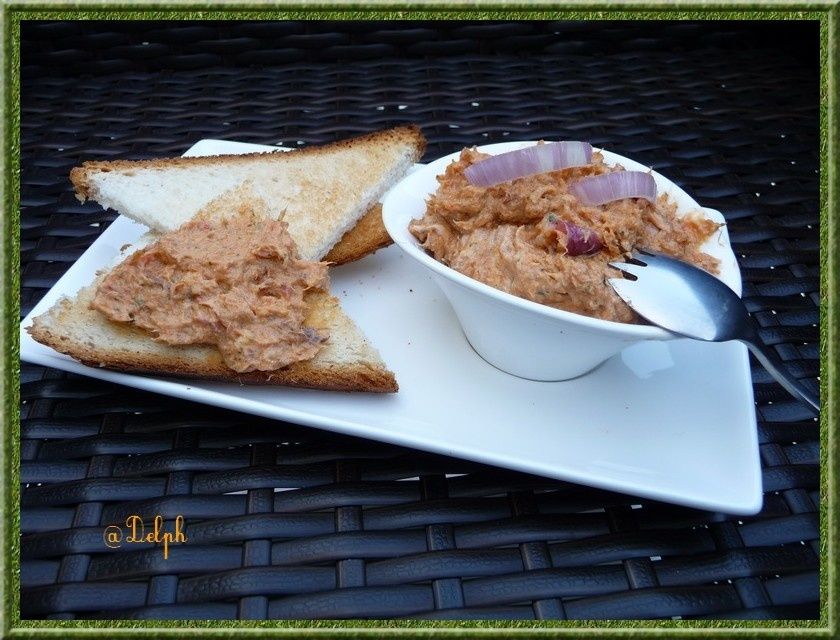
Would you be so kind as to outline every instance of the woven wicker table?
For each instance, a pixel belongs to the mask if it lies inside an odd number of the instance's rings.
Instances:
[[[818,616],[818,423],[756,364],[752,365],[766,501],[760,515],[741,519],[662,504],[179,401],[23,363],[21,371],[21,605],[24,618],[474,618],[559,619],[644,617],[810,618]],[[814,24],[680,23],[108,23],[28,23],[22,30],[21,314],[28,311],[115,217],[94,204],[76,203],[66,175],[82,159],[176,155],[204,137],[290,145],[319,143],[404,122],[417,122],[430,141],[427,161],[471,143],[521,138],[585,138],[661,169],[704,204],[724,211],[745,281],[744,300],[762,327],[761,334],[797,376],[815,383],[818,375],[818,101],[817,30]],[[164,559],[158,548],[106,549],[102,528],[133,513],[185,516],[189,540]],[[273,487],[299,487],[276,495]]]

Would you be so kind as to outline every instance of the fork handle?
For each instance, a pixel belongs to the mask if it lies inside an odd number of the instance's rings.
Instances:
[[[759,338],[741,339],[764,367],[787,391],[797,399],[805,402],[819,413],[820,407],[818,398],[800,382],[789,373],[780,358],[770,349],[759,342]]]

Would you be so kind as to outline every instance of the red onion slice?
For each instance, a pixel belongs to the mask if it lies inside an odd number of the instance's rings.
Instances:
[[[503,153],[480,161],[467,167],[465,172],[468,182],[475,186],[487,187],[522,177],[571,167],[584,166],[591,163],[592,149],[590,143],[574,141],[538,144],[514,151]]]
[[[571,256],[586,255],[590,255],[599,252],[604,246],[602,240],[594,230],[576,225],[572,223],[564,222],[562,224],[567,236],[566,245],[567,254]]]
[[[604,246],[602,239],[596,231],[590,228],[577,225],[557,218],[555,214],[549,214],[548,219],[548,225],[556,230],[565,234],[566,238],[566,254],[570,256],[589,255],[599,252]]]
[[[657,193],[656,184],[651,174],[640,171],[617,171],[602,175],[584,178],[570,185],[570,190],[583,204],[596,206],[627,198],[644,198],[655,204]]]
[[[597,253],[604,247],[603,242],[597,233],[592,229],[584,227],[564,221],[559,221],[553,224],[558,230],[562,229],[565,233],[566,237],[566,253],[570,256],[589,255]]]

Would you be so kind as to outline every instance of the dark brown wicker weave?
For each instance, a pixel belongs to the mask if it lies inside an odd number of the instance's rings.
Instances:
[[[44,618],[645,618],[812,618],[818,616],[818,424],[756,364],[753,371],[766,496],[761,514],[741,519],[686,509],[195,405],[23,363],[21,376],[22,424],[21,604],[23,617]],[[25,23],[22,62],[22,314],[27,311],[115,217],[94,204],[79,205],[72,195],[67,171],[83,159],[177,155],[202,137],[278,144],[318,143],[403,122],[418,122],[430,141],[427,160],[472,143],[521,138],[584,138],[650,164],[681,184],[702,203],[725,212],[745,280],[745,301],[761,325],[761,334],[797,376],[816,384],[818,373],[818,102],[817,29],[815,23],[105,23]],[[188,541],[164,560],[159,549],[130,546],[111,552],[103,545],[103,528],[133,513],[186,518]]]

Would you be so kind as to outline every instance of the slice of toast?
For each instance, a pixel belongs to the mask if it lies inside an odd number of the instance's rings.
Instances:
[[[326,329],[330,335],[329,341],[313,359],[293,364],[280,370],[237,373],[227,367],[217,349],[209,346],[171,346],[154,340],[143,330],[111,321],[90,306],[98,284],[98,280],[82,290],[74,299],[63,298],[45,314],[36,317],[28,330],[34,339],[89,366],[137,373],[238,382],[245,384],[267,384],[344,391],[395,392],[398,388],[394,375],[386,367],[376,351],[367,341],[352,320],[343,312],[337,299],[326,292],[307,293],[310,312],[306,322],[308,326]]]
[[[381,221],[381,213],[371,209],[388,189],[419,159],[425,148],[425,140],[416,126],[390,129],[321,146],[306,147],[295,151],[131,161],[91,161],[73,169],[70,176],[79,200],[92,199],[157,231],[171,231],[191,218],[215,198],[249,180],[260,198],[266,201],[273,217],[284,215],[302,258],[312,260],[323,259],[344,236],[337,262],[345,262],[362,256],[390,242]],[[358,231],[351,231],[365,214],[370,216]]]
[[[345,391],[396,392],[398,388],[395,378],[355,324],[343,311],[338,300],[327,292],[310,291],[304,294],[308,309],[305,325],[328,332],[329,339],[315,357],[274,371],[235,372],[226,365],[217,349],[211,346],[172,346],[153,339],[149,333],[127,324],[114,322],[89,306],[105,273],[100,273],[93,284],[83,289],[73,298],[63,298],[47,312],[35,318],[28,330],[34,339],[88,365],[117,370],[168,376],[196,378],[255,384],[268,384]],[[246,182],[217,198],[199,212],[198,217],[214,220],[246,206],[259,215],[268,215],[267,205],[254,196],[250,183]],[[135,244],[122,250],[117,262],[156,239],[152,232],[140,238]]]

